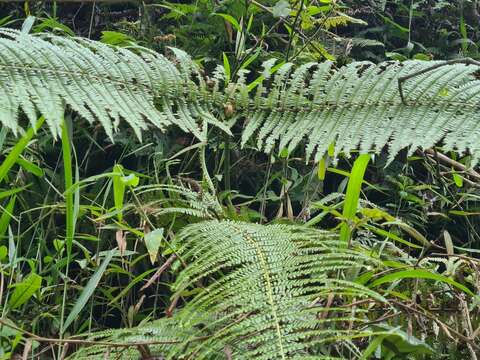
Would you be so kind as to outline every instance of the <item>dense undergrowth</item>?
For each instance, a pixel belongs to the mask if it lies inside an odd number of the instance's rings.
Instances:
[[[48,2],[0,3],[0,304],[0,354],[2,359],[297,359],[477,359],[480,353],[480,197],[479,149],[478,10],[477,1],[414,0],[358,1],[313,0],[275,1],[199,1],[193,2],[166,1],[105,3],[100,1],[80,3]]]

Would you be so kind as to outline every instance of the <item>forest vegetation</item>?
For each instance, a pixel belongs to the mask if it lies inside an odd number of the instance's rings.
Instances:
[[[0,359],[228,359],[480,359],[480,5],[476,0],[235,0],[59,1],[2,1],[0,9]]]

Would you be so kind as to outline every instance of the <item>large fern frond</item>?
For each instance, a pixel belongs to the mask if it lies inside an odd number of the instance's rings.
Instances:
[[[380,151],[388,144],[392,158],[403,148],[410,146],[412,150],[431,147],[443,139],[445,150],[470,151],[475,163],[480,159],[480,129],[478,117],[480,86],[476,65],[450,64],[412,78],[403,85],[407,100],[404,104],[397,89],[399,78],[425,69],[439,63],[422,61],[388,62],[377,65],[367,62],[355,62],[337,70],[332,62],[306,64],[294,70],[293,64],[283,64],[270,82],[268,68],[263,74],[266,80],[258,85],[255,95],[251,95],[252,84],[247,84],[244,71],[240,72],[239,80],[222,90],[224,71],[217,71],[211,84],[207,86],[197,67],[183,51],[172,49],[177,59],[173,62],[150,50],[137,47],[133,49],[117,48],[85,39],[59,37],[45,34],[29,35],[12,30],[0,29],[0,123],[14,131],[18,131],[18,116],[20,109],[34,125],[39,112],[44,115],[53,133],[58,135],[66,105],[91,122],[98,120],[110,136],[122,118],[128,121],[139,137],[149,122],[162,129],[173,123],[204,141],[206,135],[199,122],[211,123],[229,133],[229,125],[212,116],[222,114],[226,103],[233,103],[236,113],[234,118],[247,120],[241,143],[255,139],[257,146],[268,153],[277,145],[292,151],[306,138],[306,154],[319,160],[334,141],[335,151],[348,153],[359,146],[362,151]]]
[[[256,359],[327,358],[343,355],[338,351],[329,350],[329,345],[336,343],[337,347],[355,337],[366,337],[372,334],[367,327],[369,320],[368,309],[359,306],[354,310],[348,305],[355,300],[366,299],[388,306],[387,301],[379,294],[361,285],[348,280],[355,271],[361,272],[367,269],[380,266],[380,262],[360,251],[347,249],[344,242],[339,242],[335,234],[293,225],[262,225],[238,222],[211,220],[187,226],[179,234],[174,243],[178,256],[186,267],[181,270],[174,287],[177,296],[185,298],[186,304],[173,315],[180,333],[175,337],[180,343],[161,347],[161,355],[167,358],[177,358],[180,354],[186,358],[205,359],[225,358],[226,348],[235,359]],[[142,326],[138,331],[133,329],[110,333],[109,341],[130,342],[157,338],[145,336],[146,332]],[[100,353],[99,347],[87,351]],[[159,322],[156,327],[161,327],[164,322]],[[187,294],[195,294],[191,299]],[[356,357],[350,353],[349,358]],[[125,337],[126,332],[132,335]]]
[[[476,162],[480,157],[480,122],[479,117],[480,95],[480,83],[477,79],[479,68],[471,65],[457,64],[446,65],[412,78],[404,83],[405,104],[399,95],[398,78],[426,69],[440,62],[407,61],[402,63],[388,62],[377,65],[367,62],[357,62],[338,69],[331,62],[306,64],[293,71],[293,64],[285,64],[277,72],[270,85],[258,87],[256,97],[252,100],[244,96],[248,85],[237,84],[234,96],[239,110],[246,118],[246,125],[243,133],[242,144],[254,138],[258,147],[269,153],[277,143],[281,149],[292,151],[306,138],[306,153],[318,160],[327,152],[329,145],[335,142],[335,153],[348,152],[359,147],[363,151],[379,152],[388,144],[391,158],[405,147],[411,146],[412,151],[418,148],[429,148],[443,140],[445,149],[463,152],[469,149]]]
[[[50,129],[54,135],[59,134],[66,106],[68,106],[90,122],[99,121],[109,136],[119,124],[120,119],[125,119],[140,138],[148,122],[161,129],[173,123],[203,140],[204,136],[198,123],[205,121],[214,123],[228,132],[228,129],[215,119],[204,107],[206,102],[201,100],[205,93],[205,85],[194,64],[184,52],[174,49],[178,66],[163,56],[150,50],[138,47],[133,49],[117,48],[86,39],[61,37],[46,34],[28,35],[11,29],[0,29],[0,123],[18,133],[19,128],[18,119],[20,110],[27,115],[31,123],[35,124],[39,113],[45,117]]]

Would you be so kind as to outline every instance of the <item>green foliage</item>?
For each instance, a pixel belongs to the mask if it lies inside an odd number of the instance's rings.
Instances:
[[[257,146],[269,153],[276,142],[291,153],[305,136],[308,140],[306,151],[307,158],[314,155],[317,162],[323,157],[331,143],[335,142],[335,156],[342,152],[349,153],[360,144],[360,150],[380,152],[388,144],[391,158],[408,145],[413,151],[419,148],[429,148],[443,139],[445,150],[471,151],[473,164],[478,160],[476,105],[478,89],[474,66],[452,64],[426,72],[407,81],[404,86],[405,104],[401,99],[398,88],[398,78],[422,71],[437,63],[418,61],[374,65],[370,63],[352,63],[336,71],[332,62],[302,65],[292,72],[292,64],[286,63],[278,69],[271,86],[258,85],[254,99],[249,96],[249,87],[241,74],[239,80],[222,91],[219,82],[225,74],[224,69],[216,72],[213,88],[210,92],[197,69],[185,53],[175,50],[179,64],[179,69],[169,60],[144,49],[139,55],[131,51],[84,40],[45,36],[50,42],[40,37],[2,30],[3,62],[3,94],[5,113],[1,123],[14,130],[18,130],[17,112],[20,106],[33,124],[37,123],[36,109],[43,114],[54,136],[58,134],[65,102],[91,123],[98,118],[109,137],[121,118],[125,118],[140,138],[142,129],[147,129],[145,118],[161,129],[173,123],[203,140],[205,135],[197,123],[201,120],[214,124],[229,133],[229,126],[214,118],[228,101],[233,101],[237,118],[248,118],[242,137],[243,145],[256,133]],[[21,48],[32,51],[24,57],[30,64],[18,64],[19,58],[12,55]],[[34,53],[48,50],[53,56],[34,60]],[[91,97],[103,93],[111,93],[109,97]],[[65,73],[65,66],[76,70]],[[159,111],[154,105],[155,98],[159,104]],[[29,71],[18,71],[22,66]]]
[[[245,97],[246,85],[237,85],[237,108],[250,111],[249,120],[242,137],[242,143],[246,144],[256,131],[256,145],[268,153],[277,141],[280,149],[287,148],[291,153],[305,136],[308,140],[306,147],[307,158],[315,154],[315,161],[319,161],[327,152],[329,145],[335,140],[335,154],[342,152],[348,153],[360,145],[360,151],[372,150],[378,153],[387,145],[392,159],[402,149],[410,145],[411,153],[418,148],[429,148],[443,139],[445,150],[464,151],[469,148],[475,163],[479,157],[475,140],[479,125],[472,115],[475,111],[479,84],[475,77],[476,67],[461,65],[444,66],[411,79],[404,85],[404,92],[407,96],[407,104],[403,104],[398,92],[398,78],[429,68],[433,62],[411,61],[402,63],[387,63],[376,65],[369,63],[353,63],[336,70],[331,62],[303,65],[291,73],[292,64],[285,64],[279,69],[270,88],[259,87],[254,101],[250,102]]]
[[[53,135],[60,135],[66,105],[70,107],[91,123],[99,121],[110,137],[114,129],[118,128],[120,119],[125,119],[134,130],[137,136],[141,138],[141,130],[147,129],[147,121],[159,128],[164,128],[173,123],[202,139],[204,138],[197,124],[198,119],[219,125],[218,121],[198,106],[203,94],[198,91],[205,86],[203,80],[197,75],[203,86],[197,87],[189,77],[196,69],[185,54],[179,50],[175,50],[180,66],[180,70],[164,57],[147,49],[138,48],[139,53],[119,48],[114,48],[101,43],[78,38],[67,38],[50,35],[28,35],[12,30],[0,29],[0,44],[2,56],[0,93],[2,113],[1,123],[15,132],[19,131],[18,111],[22,109],[34,127],[37,122],[37,111],[43,115]],[[159,103],[159,108],[154,106],[155,98]]]
[[[431,59],[478,58],[478,10],[474,1],[415,0],[219,1],[200,0],[193,2],[96,3],[92,6],[59,2],[0,3],[0,26],[21,27],[23,31],[0,29],[0,221],[0,274],[1,280],[0,359],[48,357],[82,359],[229,358],[304,358],[381,359],[476,358],[480,333],[478,252],[480,217],[478,158],[478,67],[456,64],[428,69],[441,63]],[[403,84],[404,103],[398,90],[398,78],[418,73]],[[67,347],[33,334],[75,342]]]
[[[337,348],[341,348],[340,343],[359,337],[367,337],[374,333],[362,328],[369,322],[368,311],[358,308],[353,314],[347,303],[353,299],[371,299],[388,305],[387,300],[379,294],[349,280],[344,274],[354,268],[361,272],[371,266],[379,266],[380,262],[361,251],[351,250],[332,233],[290,225],[271,225],[265,226],[248,223],[225,221],[208,221],[185,227],[178,235],[174,243],[177,255],[186,266],[180,272],[174,285],[175,296],[190,298],[185,306],[173,314],[179,330],[176,334],[177,344],[162,346],[160,354],[172,359],[181,352],[184,356],[193,355],[197,358],[222,358],[222,353],[227,347],[235,358],[255,359],[293,358],[310,358],[310,354],[316,354],[318,358],[332,359],[336,354],[321,350],[327,344],[336,343]],[[134,329],[110,333],[108,340],[128,342],[162,340],[163,336],[157,337],[170,322],[156,322],[156,331],[149,334],[144,326]],[[328,298],[334,296],[338,306],[325,306]],[[100,350],[90,349],[88,354],[99,352],[99,359],[103,356]],[[131,358],[119,351],[118,355],[123,359]],[[189,335],[183,338],[177,338],[182,332]]]
[[[18,308],[26,302],[40,289],[42,281],[42,277],[37,274],[32,272],[22,281],[14,285],[14,290],[9,300],[9,306],[13,309]]]

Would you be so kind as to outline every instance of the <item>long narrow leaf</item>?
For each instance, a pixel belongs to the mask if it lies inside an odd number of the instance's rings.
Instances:
[[[370,154],[361,154],[355,161],[352,169],[347,188],[343,212],[343,218],[347,220],[353,220],[357,211],[358,203],[361,191],[361,187],[366,169],[370,159]],[[340,239],[344,241],[349,241],[351,234],[351,230],[349,224],[345,223],[341,228]]]
[[[63,327],[63,331],[65,331],[77,317],[80,312],[84,307],[94,292],[106,269],[111,260],[115,254],[115,250],[110,250],[100,266],[95,272],[88,282],[65,321]]]
[[[11,168],[18,160],[21,154],[27,146],[30,141],[34,135],[39,129],[45,120],[45,119],[42,115],[38,120],[34,128],[29,128],[21,138],[17,142],[0,166],[0,183],[5,177]]]
[[[0,239],[2,239],[7,231],[14,208],[16,200],[16,196],[12,196],[5,209],[2,213],[0,217]]]
[[[475,296],[472,291],[465,286],[449,278],[442,275],[433,273],[427,270],[419,269],[415,269],[413,270],[408,270],[400,271],[383,276],[377,279],[370,284],[370,287],[375,287],[382,284],[386,283],[390,283],[395,281],[407,278],[420,279],[428,279],[442,282],[453,286],[459,289],[469,295]]]

